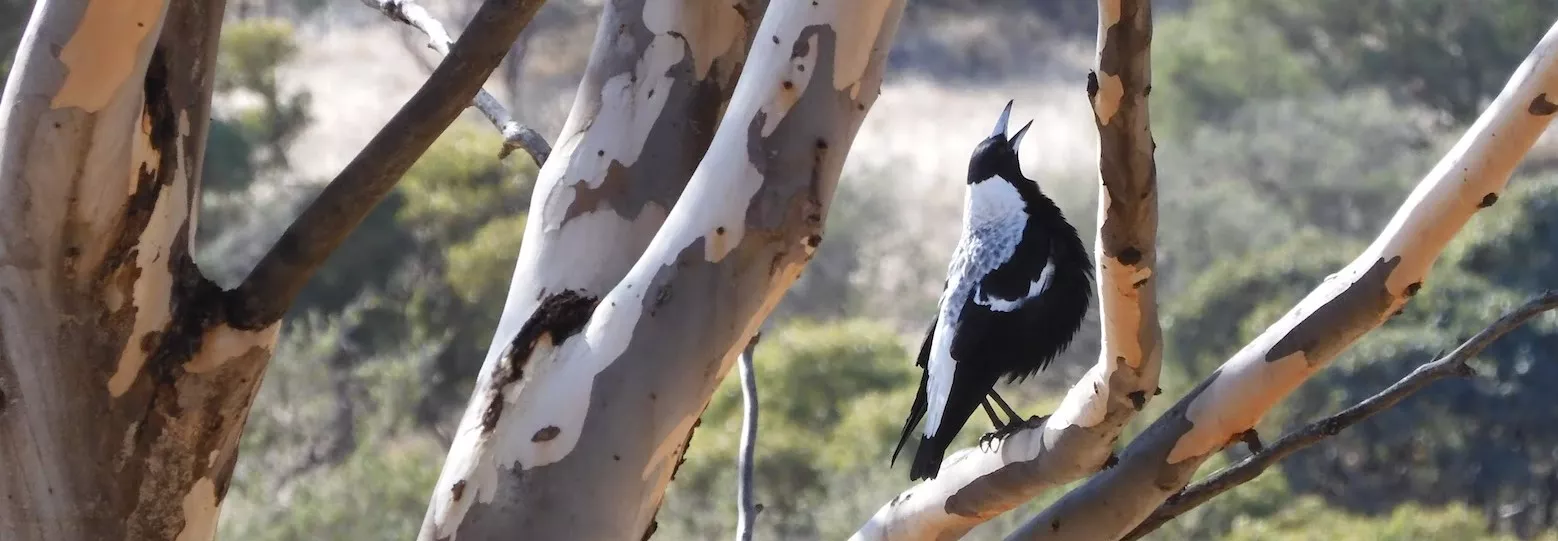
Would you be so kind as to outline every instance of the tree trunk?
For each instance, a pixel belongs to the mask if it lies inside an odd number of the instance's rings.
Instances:
[[[1107,0],[1099,2],[1099,48],[1094,72],[1089,75],[1087,89],[1100,136],[1099,215],[1095,255],[1103,337],[1099,360],[1073,387],[1044,426],[1025,429],[991,445],[962,450],[948,457],[938,477],[910,488],[884,505],[851,539],[858,540],[925,541],[960,537],[976,526],[1026,502],[1042,492],[1091,475],[1104,465],[1124,427],[1155,393],[1161,364],[1161,332],[1157,315],[1155,288],[1157,197],[1153,142],[1149,128],[1147,90],[1150,86],[1151,9],[1149,0]]]
[[[194,0],[170,5],[150,0],[46,0],[35,9],[0,106],[0,529],[7,541],[113,539],[200,541],[210,538],[233,471],[241,430],[275,341],[281,315],[314,268],[377,201],[466,105],[540,2],[488,0],[472,26],[477,39],[462,39],[436,73],[446,80],[426,84],[392,121],[391,137],[379,136],[368,146],[386,159],[357,159],[313,204],[341,202],[331,194],[370,183],[381,190],[304,214],[329,217],[289,229],[257,274],[268,280],[246,280],[247,290],[224,291],[201,275],[191,256],[199,185],[223,3]]]
[[[151,0],[47,0],[34,13],[18,54],[19,61],[0,107],[0,319],[0,502],[0,528],[9,540],[208,539],[214,531],[217,510],[232,473],[241,426],[275,336],[275,326],[241,331],[221,323],[220,290],[200,275],[191,258],[195,208],[223,2],[196,1],[167,4]]]
[[[1558,95],[1558,27],[1553,26],[1498,96],[1456,145],[1419,184],[1373,244],[1344,269],[1331,276],[1289,312],[1185,396],[1129,445],[1116,467],[1101,472],[1025,524],[1008,539],[1118,539],[1130,531],[1171,495],[1185,486],[1200,464],[1253,428],[1262,415],[1359,338],[1392,316],[1417,292],[1440,251],[1475,213],[1494,204],[1509,176],[1558,111],[1551,98]]]
[[[848,147],[879,89],[883,65],[904,6],[902,0],[855,0],[848,2],[776,2],[768,9],[714,138],[682,191],[673,172],[697,155],[679,135],[690,114],[659,105],[687,86],[712,92],[711,83],[674,84],[675,76],[704,78],[722,57],[739,50],[746,21],[757,14],[726,5],[694,11],[677,2],[616,2],[608,11],[586,81],[541,182],[505,314],[431,502],[421,539],[498,539],[520,532],[538,539],[640,539],[653,530],[653,519],[701,412],[745,342],[801,271],[821,239],[823,223]],[[620,61],[601,58],[619,40],[636,45],[636,53]],[[665,177],[658,181],[627,183],[636,166]],[[668,123],[666,137],[650,136]]]

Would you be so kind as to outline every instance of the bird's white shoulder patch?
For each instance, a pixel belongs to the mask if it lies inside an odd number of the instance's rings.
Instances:
[[[1002,312],[1011,312],[1043,294],[1048,288],[1054,272],[1054,265],[1053,260],[1047,260],[1039,278],[1031,282],[1027,293],[1022,297],[1015,299],[1007,299],[988,295],[982,291],[982,288],[976,287],[974,303],[988,307],[993,311]]]

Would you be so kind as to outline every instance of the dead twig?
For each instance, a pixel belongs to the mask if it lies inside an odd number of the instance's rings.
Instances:
[[[457,117],[507,53],[510,45],[538,11],[545,0],[485,0],[471,21],[465,34],[449,49],[449,53],[418,90],[288,228],[245,279],[227,298],[228,320],[237,329],[259,329],[278,321],[316,270],[367,215],[390,192],[401,177]]]
[[[551,147],[541,134],[533,129],[514,120],[511,113],[491,94],[482,88],[471,102],[499,131],[505,140],[499,154],[499,159],[506,158],[514,149],[523,149],[539,166],[544,164],[551,151]],[[434,18],[427,10],[412,0],[360,0],[366,5],[374,9],[390,19],[413,27],[425,34],[429,40],[427,46],[443,56],[448,56],[452,39],[441,23]]]
[[[753,355],[761,336],[761,332],[752,336],[743,352],[738,359],[739,376],[743,387],[743,404],[744,410],[743,425],[738,462],[739,477],[738,490],[739,509],[737,535],[737,541],[752,541],[756,515],[761,511],[761,506],[754,503],[754,463],[759,409]]]
[[[1468,377],[1475,374],[1466,362],[1501,337],[1541,314],[1558,308],[1558,292],[1546,291],[1505,315],[1460,345],[1448,354],[1420,366],[1408,375],[1384,390],[1343,411],[1283,436],[1280,440],[1199,482],[1185,488],[1170,498],[1123,539],[1128,540],[1139,539],[1177,517],[1203,504],[1226,491],[1255,479],[1271,466],[1292,454],[1337,434],[1342,430],[1390,408],[1433,382],[1450,377]]]

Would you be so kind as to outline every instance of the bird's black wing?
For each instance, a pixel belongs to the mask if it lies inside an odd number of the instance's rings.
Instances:
[[[1051,257],[1051,242],[1040,227],[1030,221],[1012,255],[979,280],[964,303],[961,314],[959,328],[952,344],[953,357],[959,359],[984,359],[992,363],[991,354],[1002,358],[1018,352],[999,351],[1032,342],[1025,333],[1035,331],[1034,326],[1042,324],[1045,303],[1040,302],[1052,283],[1055,271]]]
[[[905,423],[901,436],[890,461],[890,466],[895,464],[896,458],[904,445],[913,429],[920,421],[927,409],[928,360],[938,319],[933,317],[925,336],[922,346],[917,356],[916,365],[922,368],[922,372],[916,397]]]

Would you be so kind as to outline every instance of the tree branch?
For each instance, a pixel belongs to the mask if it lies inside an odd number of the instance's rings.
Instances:
[[[738,459],[739,478],[738,491],[739,510],[737,534],[737,541],[752,541],[755,518],[762,508],[754,503],[754,463],[758,424],[759,410],[754,362],[754,352],[762,333],[753,334],[738,361],[739,376],[743,387],[743,428]]]
[[[1184,513],[1235,487],[1255,479],[1271,466],[1292,454],[1337,434],[1341,431],[1391,407],[1434,382],[1449,377],[1467,377],[1475,375],[1467,361],[1497,340],[1535,317],[1558,307],[1558,292],[1546,291],[1505,315],[1463,343],[1449,354],[1422,365],[1393,385],[1345,410],[1290,433],[1262,451],[1255,453],[1172,496],[1145,521],[1123,539],[1128,540],[1139,539]]]
[[[538,166],[543,165],[551,152],[551,148],[543,136],[533,129],[514,120],[511,114],[497,99],[484,89],[480,89],[472,103],[499,131],[504,138],[504,144],[499,153],[499,159],[506,158],[514,149],[524,149]],[[449,56],[449,47],[453,40],[440,22],[413,0],[360,0],[366,5],[376,10],[388,18],[416,28],[429,37],[427,46],[443,56]]]
[[[416,93],[334,179],[287,230],[239,286],[229,294],[229,318],[234,328],[257,329],[280,319],[309,278],[436,139],[450,125],[497,66],[521,30],[531,21],[544,0],[485,0],[463,35],[453,46],[449,54]]]
[[[1365,334],[1380,325],[1417,293],[1438,255],[1474,214],[1493,204],[1519,162],[1550,123],[1556,108],[1549,97],[1558,95],[1558,28],[1555,24],[1515,72],[1505,87],[1468,131],[1415,188],[1374,243],[1346,267],[1331,276],[1150,425],[1124,450],[1117,465],[1096,475],[1019,528],[1007,539],[1118,539],[1126,535],[1184,486],[1207,458],[1235,442],[1281,400]]]
[[[1161,362],[1161,334],[1156,305],[1156,235],[1158,222],[1155,159],[1148,110],[1150,78],[1151,0],[1103,0],[1099,2],[1099,50],[1085,86],[1100,138],[1099,171],[1099,222],[1094,253],[1103,347],[1096,364],[1072,387],[1057,410],[1040,426],[1022,429],[994,445],[984,445],[950,454],[937,478],[915,486],[889,501],[851,538],[858,540],[925,540],[954,538],[1046,491],[1092,474],[1104,466],[1122,429],[1156,392]]]

